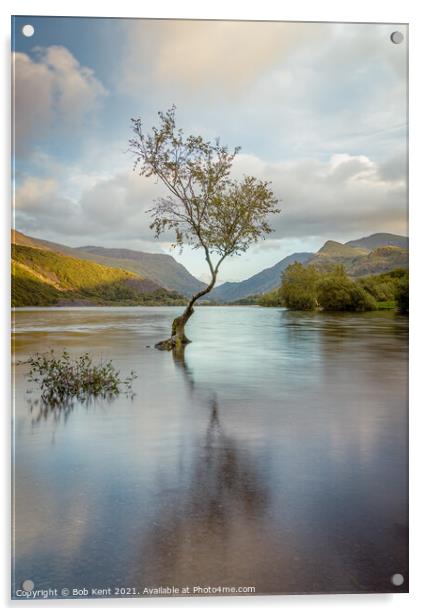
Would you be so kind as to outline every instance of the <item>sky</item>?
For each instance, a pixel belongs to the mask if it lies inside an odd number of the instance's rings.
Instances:
[[[281,211],[269,219],[274,232],[242,254],[223,262],[218,282],[243,280],[292,253],[317,250],[329,239],[343,242],[377,232],[407,234],[407,29],[405,25],[359,24],[24,17],[13,19],[14,163],[14,227],[26,234],[73,246],[93,245],[170,253],[200,279],[208,280],[208,269],[202,254],[185,246],[182,252],[171,250],[171,235],[155,240],[148,211],[156,199],[168,194],[162,185],[133,171],[133,161],[128,149],[132,117],[140,117],[148,130],[156,123],[157,112],[176,105],[176,122],[186,133],[199,134],[208,139],[219,137],[223,144],[242,147],[232,169],[235,176],[253,175],[270,183]],[[402,44],[393,44],[389,36],[397,29],[405,35]],[[34,35],[26,38],[21,29],[28,23],[34,27]]]

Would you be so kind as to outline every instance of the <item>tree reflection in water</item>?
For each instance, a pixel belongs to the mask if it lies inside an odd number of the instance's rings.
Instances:
[[[184,480],[178,490],[173,494],[166,490],[164,502],[148,535],[144,537],[139,568],[142,585],[187,584],[201,583],[208,584],[230,582],[231,576],[235,583],[250,583],[250,556],[261,551],[262,537],[258,534],[259,522],[268,505],[269,499],[268,491],[252,452],[240,446],[236,438],[228,436],[221,422],[218,399],[216,393],[207,398],[209,417],[205,433],[190,461],[189,480]],[[183,353],[172,355],[176,365],[181,371],[192,392],[196,386],[194,380]],[[238,581],[235,576],[243,576]]]

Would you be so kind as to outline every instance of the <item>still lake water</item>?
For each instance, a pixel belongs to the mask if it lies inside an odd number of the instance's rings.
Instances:
[[[175,362],[171,354],[153,349],[154,343],[168,336],[171,321],[182,309],[163,306],[159,308],[103,308],[25,309],[14,311],[15,362],[51,348],[112,359],[123,375],[136,371],[135,397],[75,406],[67,415],[40,414],[25,379],[26,366],[15,366],[14,465],[14,590],[25,580],[33,580],[35,588],[132,587],[141,593],[145,587],[256,586],[256,593],[377,592],[408,591],[407,446],[407,319],[390,313],[326,315],[253,307],[198,307],[186,330],[193,343],[186,348],[185,362]],[[395,588],[390,581],[395,572],[404,575],[404,585]]]

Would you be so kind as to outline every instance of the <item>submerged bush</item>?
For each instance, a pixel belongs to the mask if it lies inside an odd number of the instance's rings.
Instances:
[[[112,361],[102,361],[96,365],[88,352],[76,358],[72,358],[66,350],[59,356],[52,350],[46,353],[36,353],[28,358],[25,362],[20,362],[30,366],[30,370],[27,376],[29,381],[37,384],[40,388],[42,403],[54,406],[66,405],[75,399],[81,402],[85,402],[98,397],[110,399],[121,393],[132,393],[132,381],[137,377],[133,370],[128,377],[122,379],[118,370],[114,368]]]

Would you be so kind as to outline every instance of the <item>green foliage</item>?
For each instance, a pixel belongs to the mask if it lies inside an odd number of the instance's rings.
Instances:
[[[241,298],[232,302],[229,302],[228,305],[260,305],[260,301],[262,297],[262,295],[250,295],[243,298]],[[212,302],[212,305],[221,305],[221,303],[218,303]]]
[[[196,248],[204,249],[208,263],[212,254],[219,254],[219,264],[225,257],[245,252],[251,244],[272,231],[266,220],[267,215],[279,212],[275,207],[277,203],[268,183],[249,176],[240,181],[231,178],[231,169],[239,147],[231,151],[216,139],[213,143],[195,135],[184,136],[182,129],[176,128],[175,109],[173,105],[168,111],[159,113],[159,127],[153,127],[150,134],[144,132],[140,118],[131,120],[134,136],[129,143],[131,152],[135,155],[134,167],[139,170],[140,175],[157,177],[168,190],[168,196],[158,200],[151,212],[153,218],[152,227],[157,237],[165,231],[172,231],[175,236],[175,245],[181,247],[184,243]],[[211,266],[212,274],[216,268]]]
[[[320,274],[316,268],[310,265],[304,266],[298,261],[286,268],[282,275],[282,283],[279,291],[279,295],[284,306],[292,310],[315,310],[318,306],[317,294],[316,289]]]
[[[122,379],[118,370],[115,369],[111,361],[102,362],[96,365],[89,354],[85,353],[73,360],[67,351],[63,351],[62,355],[57,357],[52,349],[49,353],[37,353],[29,357],[24,363],[30,365],[30,370],[27,376],[29,381],[36,384],[40,389],[41,398],[42,402],[51,406],[60,406],[70,404],[74,398],[83,403],[96,397],[111,398],[121,393],[131,393],[132,382],[137,376],[132,370],[129,377]]]
[[[375,276],[371,276],[369,277],[358,281],[365,291],[375,298],[379,302],[385,302],[392,301],[394,297],[395,289],[394,284],[391,282],[381,281],[377,280]]]
[[[151,211],[153,221],[151,226],[157,238],[164,232],[172,232],[175,238],[174,246],[182,249],[183,244],[202,249],[212,278],[205,288],[194,293],[180,319],[180,327],[177,334],[172,332],[172,338],[155,346],[161,349],[168,349],[177,344],[187,344],[188,340],[184,334],[184,326],[193,313],[195,303],[210,292],[216,283],[220,266],[227,257],[243,253],[254,243],[272,231],[267,219],[270,214],[278,213],[277,201],[267,182],[248,175],[239,181],[231,177],[232,166],[239,147],[231,151],[217,139],[213,142],[207,141],[202,137],[191,135],[184,137],[183,130],[176,127],[174,105],[168,111],[159,113],[159,126],[153,127],[151,133],[145,133],[140,118],[132,119],[133,138],[129,140],[130,149],[134,156],[134,169],[138,170],[140,175],[147,177],[154,176],[159,179],[167,190],[167,196],[157,200]]]
[[[348,277],[342,267],[337,267],[334,272],[324,275],[319,281],[317,285],[317,296],[319,305],[326,311],[353,311],[357,312],[376,309],[376,303],[373,297],[360,285]]]
[[[282,306],[282,298],[279,289],[275,289],[271,291],[263,294],[257,297],[257,303],[262,306],[269,307],[277,307]]]
[[[377,310],[394,310],[397,308],[397,304],[395,300],[391,300],[387,301],[377,301],[376,306]]]
[[[337,265],[330,271],[319,270],[313,265],[304,266],[299,263],[295,263],[287,268],[283,273],[281,287],[272,294],[266,294],[258,301],[263,305],[275,305],[276,294],[280,297],[283,305],[292,310],[311,310],[319,308],[328,311],[362,311],[380,309],[393,309],[398,305],[400,312],[408,312],[408,271],[404,268],[397,268],[389,272],[353,280],[348,276],[343,265]]]
[[[293,263],[282,273],[282,286],[268,293],[250,296],[233,303],[238,304],[256,304],[268,307],[284,306],[293,310],[309,310],[320,309],[334,311],[394,310],[398,307],[401,312],[408,312],[408,271],[404,268],[397,268],[389,272],[365,277],[358,279],[351,279],[347,274],[343,265],[335,265],[333,269],[324,271],[312,265],[303,265],[299,263]]]
[[[397,286],[395,294],[395,298],[397,303],[398,309],[402,314],[408,314],[409,310],[409,277],[407,272],[406,275],[399,278],[397,284]]]
[[[356,280],[362,287],[380,303],[393,302],[395,301],[395,295],[398,285],[398,281],[402,278],[407,275],[407,270],[403,268],[398,268],[389,272],[360,278]]]

